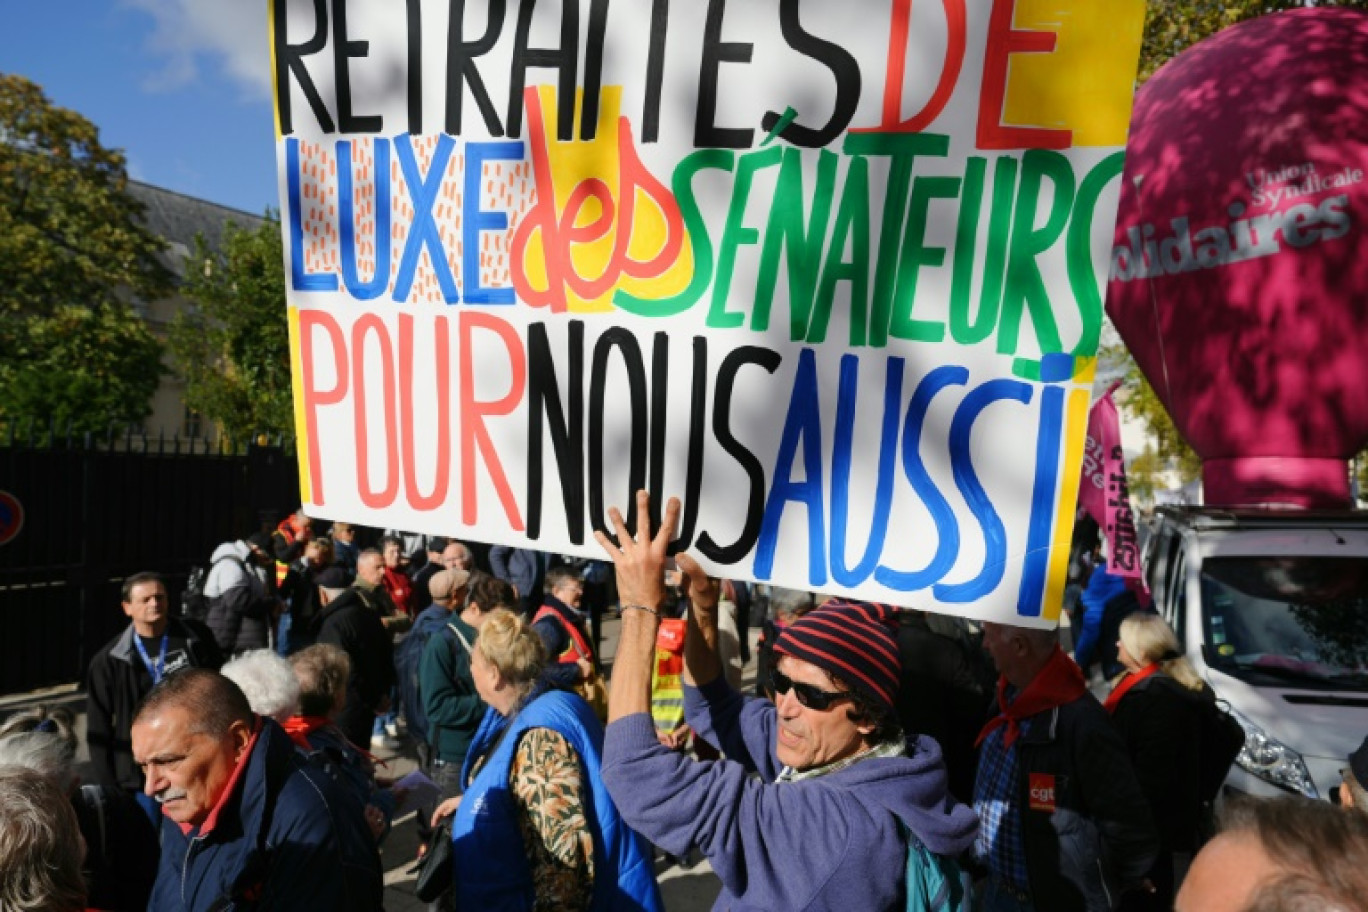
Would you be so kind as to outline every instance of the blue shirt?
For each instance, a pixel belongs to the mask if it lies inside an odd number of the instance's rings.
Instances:
[[[1006,748],[1003,741],[1008,726],[999,726],[988,735],[981,747],[974,791],[974,808],[979,816],[981,824],[974,850],[975,857],[989,868],[993,875],[1005,880],[1014,887],[1024,892],[1029,891],[1029,876],[1025,854],[1018,782],[1020,771],[1016,747]]]

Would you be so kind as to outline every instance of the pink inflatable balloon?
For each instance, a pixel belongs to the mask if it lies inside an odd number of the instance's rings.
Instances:
[[[1279,503],[1335,508],[1349,503],[1346,461],[1368,441],[1368,126],[1368,13],[1321,7],[1269,15],[1228,29],[1178,55],[1141,88],[1136,98],[1111,265],[1107,312],[1181,431],[1202,458],[1206,503],[1220,505]]]

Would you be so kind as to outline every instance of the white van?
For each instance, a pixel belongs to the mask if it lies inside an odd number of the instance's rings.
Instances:
[[[1174,629],[1190,661],[1246,730],[1246,743],[1226,781],[1226,789],[1263,796],[1291,792],[1322,799],[1337,798],[1341,770],[1368,733],[1368,513],[1185,507],[1159,507],[1146,550],[1145,566],[1156,607]]]

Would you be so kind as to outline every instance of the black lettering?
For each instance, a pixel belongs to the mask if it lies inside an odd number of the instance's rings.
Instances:
[[[506,0],[487,0],[488,17],[485,33],[472,43],[463,41],[463,24],[466,4],[465,0],[451,0],[449,8],[447,78],[445,132],[454,136],[462,135],[462,107],[464,87],[468,85],[483,118],[487,132],[494,137],[503,137],[504,131],[487,91],[475,65],[475,58],[485,55],[494,47],[502,28],[506,10]]]
[[[723,42],[721,36],[726,0],[709,0],[699,81],[699,97],[696,115],[694,143],[696,147],[749,149],[753,141],[754,129],[725,128],[717,127],[714,123],[719,86],[719,69],[722,62],[747,63],[751,60],[753,45],[749,43]]]
[[[423,102],[422,81],[421,0],[406,0],[407,49],[408,51],[407,72],[408,132],[415,135],[422,135],[422,120]]]
[[[560,46],[555,48],[532,48],[528,46],[532,16],[538,0],[522,0],[519,10],[509,81],[510,88],[507,121],[508,137],[520,137],[524,90],[528,69],[539,68],[555,69],[559,71],[557,94],[558,108],[558,139],[563,142],[572,141],[575,102],[577,90],[579,2],[575,0],[563,0],[560,40]]]
[[[588,456],[589,488],[588,493],[591,529],[604,532],[616,545],[616,535],[607,527],[603,490],[604,417],[608,360],[614,348],[619,350],[627,372],[630,415],[629,485],[623,511],[628,529],[635,529],[635,510],[636,492],[644,488],[646,479],[647,441],[645,432],[648,418],[646,396],[646,376],[641,351],[636,338],[628,329],[613,327],[600,336],[595,345],[591,372]],[[615,400],[620,402],[620,394],[615,390]]]
[[[799,21],[800,0],[781,0],[780,13],[781,30],[786,42],[795,50],[827,66],[836,78],[836,98],[831,117],[825,126],[816,130],[800,125],[796,120],[787,125],[779,134],[781,138],[796,146],[812,148],[824,147],[841,135],[854,117],[861,92],[861,74],[857,60],[844,48],[806,32]],[[773,130],[781,115],[768,111],[762,118],[762,127],[767,131]]]
[[[527,536],[534,541],[540,537],[543,493],[543,415],[552,442],[562,494],[569,537],[573,544],[582,544],[584,540],[583,369],[584,323],[581,319],[569,322],[568,378],[568,416],[563,408],[555,368],[557,361],[550,349],[545,324],[531,323],[528,332],[528,392],[529,424],[527,474]]]
[[[349,59],[367,57],[369,42],[348,40],[346,22],[346,0],[335,0],[333,20],[333,48],[339,128],[343,134],[378,133],[383,129],[383,118],[378,115],[353,115],[352,106],[349,67]]]
[[[729,412],[737,373],[744,364],[757,364],[773,375],[783,358],[773,350],[752,346],[744,346],[729,353],[720,365],[717,376],[713,410],[713,432],[720,446],[740,464],[750,480],[750,490],[745,511],[746,520],[742,531],[735,542],[725,547],[718,545],[706,531],[699,534],[697,546],[699,552],[716,563],[730,565],[738,562],[753,549],[758,539],[764,514],[766,481],[763,463],[732,434],[729,424]]]
[[[689,440],[687,460],[687,470],[681,522],[677,537],[669,545],[668,553],[674,554],[688,549],[692,541],[697,520],[704,462],[704,443],[707,399],[707,338],[695,335],[693,342],[693,366]]]
[[[591,4],[588,39],[586,51],[580,138],[583,142],[595,139],[599,112],[604,46],[607,23],[609,0],[592,0]]]
[[[292,135],[294,131],[290,95],[290,76],[294,78],[308,101],[322,131],[329,134],[335,132],[334,124],[326,105],[320,96],[302,59],[319,52],[325,47],[328,25],[325,0],[313,0],[316,26],[315,33],[305,42],[296,46],[287,42],[287,3],[279,0],[273,3],[277,98],[281,135]]]
[[[665,49],[669,11],[669,0],[653,0],[642,124],[642,143],[655,143],[658,137],[660,105],[665,59]]]

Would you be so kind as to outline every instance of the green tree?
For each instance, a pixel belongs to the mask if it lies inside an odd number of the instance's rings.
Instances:
[[[187,281],[181,292],[197,305],[180,313],[172,324],[168,341],[174,362],[186,381],[186,404],[218,424],[231,441],[244,442],[257,433],[291,433],[293,429],[292,393],[281,235],[279,221],[268,212],[267,220],[252,231],[228,224],[221,250],[212,250],[198,237],[194,254],[187,260]]]
[[[18,423],[54,421],[77,432],[105,430],[111,423],[136,421],[146,416],[161,373],[160,346],[129,302],[155,300],[171,288],[171,275],[158,258],[164,244],[141,225],[142,206],[128,194],[124,155],[100,145],[97,127],[78,113],[53,105],[38,85],[18,76],[0,74],[0,420]]]
[[[1149,0],[1141,54],[1139,80],[1142,84],[1160,67],[1179,52],[1229,26],[1270,13],[1310,6],[1368,9],[1368,0]]]

